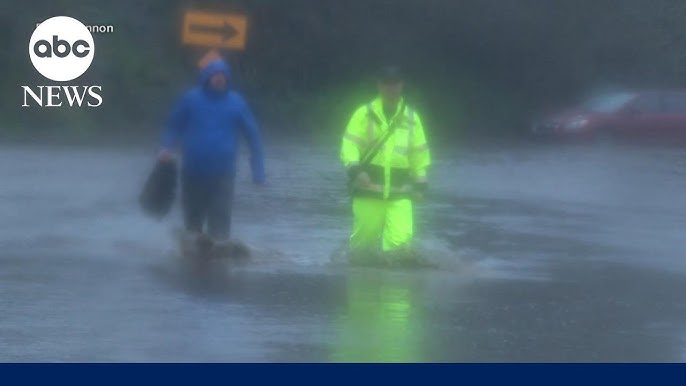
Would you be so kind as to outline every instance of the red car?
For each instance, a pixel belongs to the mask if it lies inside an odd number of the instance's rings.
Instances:
[[[591,139],[604,138],[649,139],[686,140],[686,91],[647,91],[645,92],[625,92],[599,95],[588,100],[579,107],[552,115],[533,125],[531,133],[542,136],[565,137]]]

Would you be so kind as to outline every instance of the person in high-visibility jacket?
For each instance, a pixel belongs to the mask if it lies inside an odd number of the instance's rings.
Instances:
[[[411,256],[411,244],[413,237],[413,200],[423,198],[427,188],[427,170],[431,162],[430,154],[421,120],[417,112],[405,103],[403,96],[404,81],[399,68],[390,66],[382,69],[378,79],[379,96],[368,104],[360,107],[355,111],[347,126],[342,142],[341,159],[348,172],[351,183],[354,224],[349,246],[351,260],[362,262],[367,258],[378,255],[379,250],[385,258],[395,258]]]

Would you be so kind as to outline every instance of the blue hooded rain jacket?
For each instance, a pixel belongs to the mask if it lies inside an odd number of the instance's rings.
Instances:
[[[214,60],[200,74],[199,85],[185,93],[172,112],[162,143],[163,147],[169,149],[180,147],[183,155],[182,171],[188,175],[202,177],[216,177],[233,176],[236,172],[236,163],[239,141],[239,132],[245,138],[250,150],[250,161],[253,180],[256,183],[263,183],[265,179],[263,149],[258,126],[246,102],[240,94],[230,88],[219,93],[208,86],[209,79],[217,72],[223,72],[229,82],[230,78],[230,68],[223,60]]]

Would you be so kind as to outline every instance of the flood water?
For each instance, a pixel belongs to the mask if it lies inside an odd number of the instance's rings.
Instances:
[[[332,256],[345,240],[352,219],[336,148],[272,145],[267,147],[269,183],[264,189],[250,186],[244,160],[238,179],[233,222],[234,235],[251,246],[256,254],[252,262],[238,266],[222,260],[200,263],[179,257],[171,231],[181,223],[178,209],[162,222],[144,217],[137,207],[137,194],[152,165],[151,152],[139,149],[30,146],[3,146],[0,153],[0,361],[260,361],[682,361],[686,359],[686,193],[686,150],[615,145],[567,146],[550,144],[437,149],[431,176],[431,199],[417,206],[417,235],[423,255],[439,265],[439,269],[405,270],[358,268],[332,263]]]

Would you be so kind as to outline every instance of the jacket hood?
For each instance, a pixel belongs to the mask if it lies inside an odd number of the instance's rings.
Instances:
[[[206,87],[209,80],[211,76],[217,73],[223,73],[226,77],[227,81],[231,81],[231,73],[229,65],[225,61],[221,59],[216,59],[208,64],[206,67],[201,70],[199,78],[199,83],[202,87]]]

